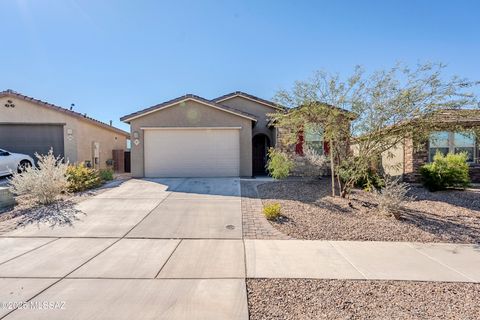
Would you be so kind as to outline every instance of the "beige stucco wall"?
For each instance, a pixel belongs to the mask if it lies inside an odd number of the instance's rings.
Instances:
[[[393,177],[403,176],[404,172],[404,143],[400,143],[395,146],[382,154],[382,166],[385,173]]]
[[[65,159],[71,163],[75,163],[87,160],[92,160],[92,142],[100,142],[100,168],[106,168],[105,161],[112,158],[112,149],[125,149],[127,137],[117,132],[95,125],[89,121],[81,119],[63,112],[54,110],[29,101],[13,97],[0,97],[0,123],[37,123],[64,124],[64,145]],[[15,104],[15,108],[7,108],[3,107],[7,100],[11,100]],[[71,129],[72,135],[67,134]]]
[[[270,140],[272,146],[276,146],[276,135],[275,128],[270,129],[268,126],[269,119],[267,115],[271,113],[275,113],[276,109],[273,108],[260,103],[258,103],[240,96],[236,96],[226,100],[219,103],[248,113],[256,116],[258,120],[252,130],[252,137],[259,133],[262,133],[268,136]]]
[[[149,114],[147,114],[130,122],[132,139],[131,150],[131,172],[134,177],[144,177],[144,133],[141,127],[241,127],[240,134],[240,176],[252,176],[252,152],[251,148],[252,130],[251,132],[252,121],[248,119],[204,105],[192,100],[187,101]],[[139,145],[134,144],[134,134],[137,131],[139,135]]]
[[[77,126],[77,137],[81,137],[77,141],[78,161],[82,162],[86,160],[91,160],[93,157],[93,143],[98,142],[100,146],[99,160],[100,168],[106,168],[106,160],[112,159],[112,150],[126,150],[126,142],[127,138],[123,135],[103,128],[87,122],[79,120],[79,124]]]

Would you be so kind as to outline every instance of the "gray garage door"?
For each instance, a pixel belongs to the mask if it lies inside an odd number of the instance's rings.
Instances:
[[[64,140],[63,125],[51,124],[33,124],[29,125],[25,124],[0,124],[0,148],[13,152],[27,154],[31,156],[36,162],[35,152],[42,154],[48,153],[49,149],[53,147],[54,154],[64,156]]]

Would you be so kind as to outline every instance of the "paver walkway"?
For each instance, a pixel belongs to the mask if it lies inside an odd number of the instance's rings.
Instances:
[[[52,224],[51,220],[29,225],[0,237],[0,303],[0,318],[15,319],[248,319],[245,277],[278,278],[376,279],[480,282],[480,247],[475,245],[283,240],[242,240],[242,221],[239,179],[174,179],[138,180],[134,179],[77,205],[69,223]],[[25,306],[16,310],[15,302],[26,302]],[[67,221],[60,216],[58,221]]]

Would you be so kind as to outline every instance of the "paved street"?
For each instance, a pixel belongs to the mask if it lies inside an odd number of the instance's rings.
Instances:
[[[243,240],[239,179],[172,179],[140,180],[132,179],[95,197],[86,200],[56,217],[22,227],[0,237],[0,302],[4,303],[0,311],[0,317],[11,319],[248,319],[245,277],[260,278],[372,279],[480,282],[480,246],[470,245],[332,241],[271,240]],[[27,307],[19,309],[5,303],[28,301]],[[38,308],[47,302],[53,304],[48,308]]]

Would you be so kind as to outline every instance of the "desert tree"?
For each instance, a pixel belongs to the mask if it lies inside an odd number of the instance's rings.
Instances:
[[[292,90],[280,90],[274,98],[278,104],[288,108],[288,112],[280,112],[271,115],[277,127],[285,128],[288,133],[284,137],[283,143],[290,144],[295,144],[299,136],[308,128],[320,126],[322,130],[323,140],[327,142],[329,147],[328,157],[331,175],[332,196],[336,195],[335,185],[338,184],[338,189],[341,190],[341,183],[338,177],[336,167],[348,154],[348,141],[351,135],[350,128],[350,122],[357,116],[349,111],[357,101],[361,102],[362,92],[365,86],[362,69],[358,66],[351,77],[344,82],[338,74],[333,75],[323,71],[317,71],[312,78],[305,81],[296,81]]]
[[[346,197],[356,182],[368,175],[370,169],[376,164],[383,154],[392,157],[391,150],[404,142],[406,138],[413,137],[415,141],[425,141],[432,131],[438,129],[440,122],[443,130],[447,128],[464,129],[462,119],[467,119],[479,105],[473,89],[480,83],[455,76],[449,78],[445,76],[446,65],[438,63],[419,64],[412,68],[398,64],[390,69],[378,71],[368,74],[360,67],[356,67],[352,75],[343,80],[338,75],[325,72],[318,72],[311,78],[305,81],[297,81],[291,90],[280,90],[276,96],[276,102],[289,108],[289,112],[276,113],[272,115],[277,126],[286,128],[290,134],[287,143],[294,141],[306,126],[318,124],[323,127],[325,140],[330,144],[330,168],[332,177],[332,195],[335,195],[335,176],[342,197]],[[462,109],[461,118],[454,118],[450,121],[439,121],[443,114]],[[344,146],[350,142],[353,146],[353,154],[348,154]]]

